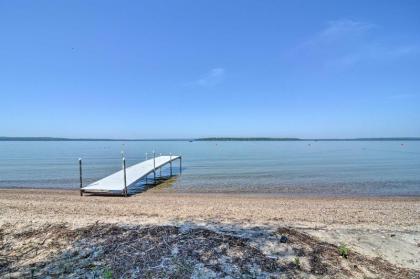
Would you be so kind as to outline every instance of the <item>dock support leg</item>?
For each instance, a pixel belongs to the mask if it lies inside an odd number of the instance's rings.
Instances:
[[[83,187],[82,180],[82,160],[83,159],[79,158],[79,172],[80,188],[80,196],[83,196],[83,192],[82,187]]]
[[[124,157],[123,160],[123,164],[124,180],[124,194],[126,198],[128,195],[127,185],[126,178],[126,161]]]
[[[182,158],[180,155],[179,160],[179,171],[181,175],[182,172]]]
[[[145,159],[148,160],[148,154],[146,151],[145,155]],[[146,174],[145,183],[147,186],[147,176]]]
[[[162,175],[162,165],[159,169],[159,179],[161,179]],[[159,156],[162,156],[162,154],[161,152]]]
[[[154,178],[153,179],[155,180],[153,181],[155,185],[156,183],[156,172],[155,157],[155,151],[153,151],[153,168],[154,166],[153,170],[153,174]]]
[[[170,162],[169,160],[170,166],[170,177],[172,177],[172,153],[170,153]]]

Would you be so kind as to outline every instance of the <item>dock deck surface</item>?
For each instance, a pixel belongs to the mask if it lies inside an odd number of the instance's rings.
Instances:
[[[154,171],[175,160],[180,159],[180,156],[159,156],[154,159],[150,159],[126,168],[126,184],[128,188]],[[80,189],[84,192],[103,192],[120,193],[124,192],[125,188],[124,181],[124,173],[123,169],[104,178],[90,184]]]

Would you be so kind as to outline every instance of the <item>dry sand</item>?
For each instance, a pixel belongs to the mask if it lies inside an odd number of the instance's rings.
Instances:
[[[215,231],[226,230],[241,232],[251,231],[257,227],[273,232],[281,228],[289,228],[315,237],[315,239],[336,245],[345,244],[353,251],[372,259],[379,257],[397,267],[420,271],[420,197],[382,198],[352,197],[342,198],[298,197],[240,194],[186,194],[166,192],[155,189],[128,198],[100,196],[79,196],[79,191],[59,190],[1,189],[0,194],[0,226],[18,231],[54,224],[68,224],[69,229],[80,229],[96,222],[129,225],[162,225],[202,227]],[[265,254],[273,253],[276,248],[267,242],[258,244]]]

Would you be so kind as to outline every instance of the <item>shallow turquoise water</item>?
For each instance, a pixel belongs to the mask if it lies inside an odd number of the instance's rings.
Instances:
[[[0,187],[67,188],[78,188],[78,158],[82,156],[85,184],[103,177],[121,169],[121,150],[124,149],[128,165],[144,160],[146,152],[183,154],[183,173],[174,186],[177,191],[198,192],[243,192],[283,194],[352,195],[420,195],[420,141],[390,141],[386,142],[374,141],[356,141],[340,142],[327,141],[309,142],[305,141],[275,142],[192,142],[170,141],[151,141],[147,142],[0,142]],[[177,163],[174,169],[178,173]],[[168,174],[166,168],[163,174]]]

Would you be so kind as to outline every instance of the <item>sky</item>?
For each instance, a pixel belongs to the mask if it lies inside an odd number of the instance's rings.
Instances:
[[[12,1],[0,0],[0,136],[46,136],[80,138],[188,138],[221,136],[244,137],[260,137],[339,138],[420,136],[420,1],[273,1],[194,0],[188,1],[85,1]]]

